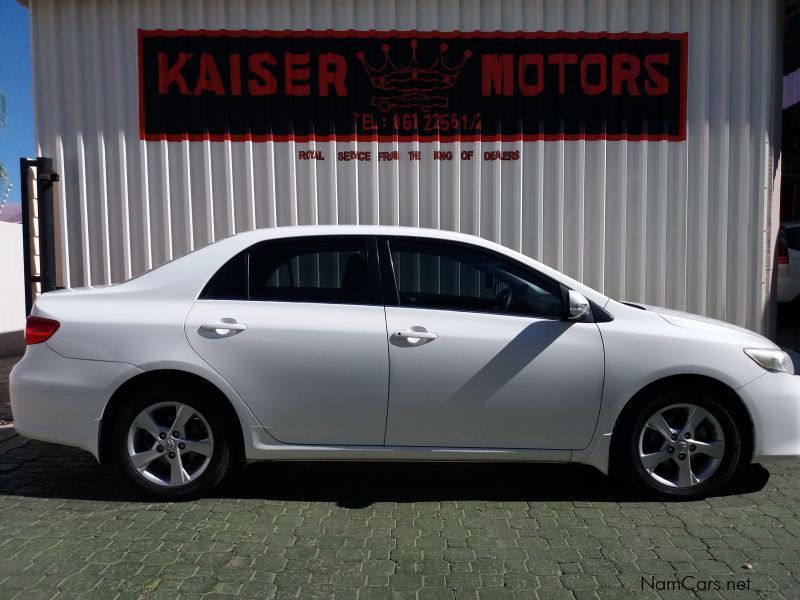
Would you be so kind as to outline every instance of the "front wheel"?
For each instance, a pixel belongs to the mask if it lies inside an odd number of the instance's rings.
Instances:
[[[229,434],[224,424],[225,420],[213,404],[202,397],[185,397],[176,389],[163,390],[151,389],[131,400],[119,414],[114,427],[114,446],[117,463],[131,482],[151,494],[166,499],[183,499],[196,497],[221,481],[231,462],[231,447]]]
[[[716,493],[730,478],[738,465],[741,449],[741,440],[736,424],[724,406],[710,394],[703,391],[678,390],[662,393],[643,403],[621,431],[619,466],[632,482],[642,490],[656,493],[669,498],[693,499]]]

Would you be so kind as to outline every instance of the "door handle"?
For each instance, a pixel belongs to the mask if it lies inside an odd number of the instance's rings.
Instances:
[[[244,324],[224,322],[217,322],[213,323],[200,324],[200,330],[211,331],[223,330],[234,331],[243,331],[247,329],[247,326]]]
[[[402,330],[393,332],[393,336],[400,339],[408,339],[410,338],[415,339],[434,340],[438,338],[438,334],[433,332],[420,331],[408,330]]]

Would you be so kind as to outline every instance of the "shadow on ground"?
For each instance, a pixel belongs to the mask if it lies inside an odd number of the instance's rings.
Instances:
[[[335,503],[344,508],[363,508],[377,502],[476,501],[624,501],[639,502],[649,500],[625,488],[589,466],[544,464],[390,463],[283,462],[279,463],[254,463],[246,466],[209,494],[214,497]],[[0,495],[91,500],[148,502],[152,500],[125,481],[112,465],[98,465],[89,454],[78,450],[30,441],[23,446],[6,451],[0,458]],[[769,472],[760,465],[750,465],[718,495],[738,495],[760,491],[769,482]]]
[[[418,502],[464,500],[507,501],[647,501],[642,496],[622,486],[591,467],[582,465],[527,464],[378,463],[276,463],[251,465],[221,489],[224,496],[334,502],[343,507],[360,508],[379,502]],[[743,472],[722,494],[735,495],[761,491],[769,479],[769,472],[758,464]]]

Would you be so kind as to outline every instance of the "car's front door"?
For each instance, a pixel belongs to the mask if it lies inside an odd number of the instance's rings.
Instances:
[[[564,320],[561,286],[515,261],[489,251],[461,244],[440,243],[414,238],[381,239],[383,262],[391,264],[395,288],[387,293],[396,305],[386,307],[391,377],[386,445],[488,448],[576,449],[585,447],[592,438],[600,407],[604,373],[604,353],[597,324]]]
[[[255,246],[230,261],[213,278],[188,314],[185,329],[190,344],[242,397],[271,436],[282,443],[303,444],[381,445],[384,441],[388,386],[387,334],[380,292],[374,238],[358,236],[337,238],[323,237],[268,241]]]

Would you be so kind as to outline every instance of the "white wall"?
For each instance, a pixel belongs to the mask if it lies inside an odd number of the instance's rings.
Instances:
[[[777,0],[305,0],[30,0],[36,107],[37,154],[53,157],[63,182],[56,186],[56,200],[66,218],[61,223],[63,285],[72,286],[120,281],[235,232],[266,226],[318,223],[375,223],[444,228],[480,235],[526,253],[612,296],[697,312],[766,331],[773,277],[771,268],[777,230],[771,203],[778,103]],[[426,30],[668,32],[689,34],[687,137],[685,141],[573,141],[450,143],[451,150],[520,149],[520,162],[486,162],[469,168],[454,163],[350,163],[297,161],[294,143],[142,141],[139,136],[137,53],[137,28]],[[371,142],[333,143],[316,144],[330,157],[339,149],[408,151],[413,145]]]
[[[23,278],[22,225],[0,221],[0,357],[21,354],[24,350],[23,332],[25,323],[25,308]]]

